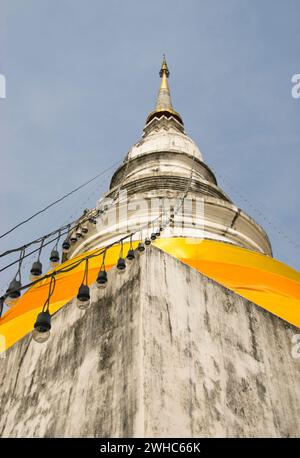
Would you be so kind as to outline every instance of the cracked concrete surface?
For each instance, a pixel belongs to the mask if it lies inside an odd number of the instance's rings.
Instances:
[[[177,260],[152,247],[129,266],[126,273],[120,276],[114,269],[109,274],[109,285],[104,291],[92,287],[92,305],[88,311],[80,311],[73,300],[54,316],[50,340],[45,344],[36,344],[29,335],[8,350],[6,359],[0,360],[0,436],[5,437],[262,437],[296,437],[300,435],[300,360],[291,358],[292,336],[299,330],[214,282]]]

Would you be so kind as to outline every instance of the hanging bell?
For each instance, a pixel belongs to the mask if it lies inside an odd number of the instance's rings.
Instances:
[[[100,270],[98,274],[98,276],[96,280],[97,286],[99,288],[105,288],[107,284],[107,272],[104,270]]]
[[[97,224],[97,221],[95,217],[93,216],[92,216],[89,218],[89,222],[92,224]]]
[[[145,251],[145,247],[144,243],[140,242],[138,245],[137,250],[141,253]]]
[[[77,237],[75,232],[73,232],[70,237],[70,240],[72,244],[75,244],[77,241]]]
[[[133,249],[129,249],[126,257],[127,257],[128,260],[133,260],[135,258],[135,254]]]
[[[64,253],[67,253],[68,252],[70,248],[70,244],[69,239],[65,239],[63,243],[62,244],[62,248]]]
[[[76,230],[76,235],[77,239],[79,239],[83,236],[82,232],[81,227],[78,227]]]
[[[126,267],[126,263],[124,258],[119,258],[117,264],[117,268],[119,273],[123,273],[125,271]]]
[[[51,252],[50,257],[50,262],[53,267],[57,265],[59,263],[59,259],[60,260],[58,251],[55,249],[54,248]]]
[[[79,288],[77,296],[77,307],[84,310],[88,308],[90,304],[90,290],[88,286],[83,284],[79,287]]]
[[[156,240],[156,234],[153,232],[151,235],[151,239],[152,241]]]
[[[33,264],[31,269],[30,272],[33,277],[37,277],[41,275],[42,273],[42,263],[39,261],[35,261]]]
[[[87,234],[88,233],[88,229],[87,225],[83,225],[81,229],[83,234]]]
[[[15,279],[13,279],[10,283],[6,293],[10,299],[16,299],[20,297],[21,296],[21,292],[19,290],[22,286],[20,281]]]
[[[155,233],[156,237],[159,237],[160,236],[160,232],[157,228],[157,231]]]
[[[50,311],[46,311],[38,314],[37,319],[34,325],[34,329],[32,335],[33,339],[38,343],[42,343],[48,340],[50,336],[51,324],[51,316],[49,312]]]
[[[151,244],[151,240],[148,238],[146,238],[145,241],[145,245],[148,246]]]

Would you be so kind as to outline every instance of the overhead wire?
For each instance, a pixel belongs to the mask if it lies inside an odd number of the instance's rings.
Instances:
[[[80,218],[76,218],[75,220],[70,223],[67,223],[57,229],[54,230],[49,233],[38,238],[32,241],[22,245],[16,248],[8,250],[0,254],[0,258],[29,247],[31,245],[35,243],[39,243],[43,239],[48,238],[57,233],[65,229],[68,225],[72,225],[77,223]],[[108,168],[100,174],[90,180],[89,179],[89,183],[108,171],[117,164],[114,164]],[[115,188],[115,192],[119,193],[120,189],[122,186],[126,175],[124,175],[122,182]],[[102,197],[103,200],[110,193],[114,192],[114,190],[108,190]],[[108,210],[116,204],[113,202],[107,210]],[[85,222],[88,218],[81,220],[81,223]],[[95,211],[97,209],[92,209],[91,212]],[[126,170],[128,166],[127,164]],[[24,221],[22,224],[26,222]]]
[[[104,174],[109,170],[116,166],[121,161],[118,161],[118,162],[112,165],[108,168],[101,172],[95,176],[64,195],[57,199],[53,202],[47,205],[43,208],[14,226],[4,233],[0,235],[0,239],[4,237],[31,220],[55,205],[68,197],[89,184]]]
[[[298,244],[289,237],[268,218],[265,213],[264,213],[256,207],[253,203],[249,201],[237,187],[237,186],[232,184],[232,183],[227,176],[227,178],[222,174],[216,171],[211,167],[210,167],[213,172],[222,179],[227,186],[242,199],[245,203],[265,221],[278,235],[284,237],[287,241],[287,242],[293,246],[297,249],[300,249],[300,245]]]
[[[8,250],[0,254],[0,258],[21,250],[26,249],[33,244],[39,243],[44,239],[46,239],[64,230],[69,226],[75,225],[69,229],[70,231],[76,228],[77,224],[79,223],[81,224],[87,221],[89,217],[84,218],[80,221],[80,217],[74,220],[70,223],[67,223],[60,227],[48,233],[18,247],[13,249]],[[114,201],[119,197],[121,189],[123,185],[126,178],[126,173],[130,160],[127,160],[126,166],[121,183],[117,186],[111,190],[108,190],[101,198],[103,201],[107,195],[114,193],[114,197],[112,199],[111,205],[108,205],[106,210],[101,213],[102,218],[106,212],[107,213],[112,207],[125,201],[126,201],[126,197],[117,202]],[[96,209],[91,209],[90,212],[96,211]],[[111,167],[105,170],[109,171]],[[171,171],[175,169],[175,166]],[[2,269],[1,271],[6,269]],[[34,253],[35,251],[31,252]]]
[[[17,289],[20,292],[33,286],[48,278],[51,278],[50,288],[52,297],[56,281],[55,276],[61,273],[66,273],[74,269],[83,262],[86,262],[86,269],[88,264],[88,260],[97,256],[103,255],[102,260],[102,264],[103,266],[107,250],[113,246],[121,243],[121,247],[123,247],[123,241],[130,237],[130,247],[132,244],[132,239],[133,235],[139,232],[142,234],[144,227],[149,229],[149,225],[153,225],[155,221],[159,220],[161,225],[164,227],[171,223],[171,218],[169,218],[168,224],[162,224],[163,218],[166,212],[164,208],[159,213],[159,215],[151,221],[148,221],[142,228],[140,227],[135,231],[127,234],[118,240],[113,242],[107,246],[96,251],[79,260],[76,260],[67,266],[55,270],[48,274],[43,275],[36,280],[25,285]],[[193,163],[191,171],[190,178],[185,191],[181,199],[180,206],[179,204],[174,213],[176,215],[182,206],[185,199],[189,192],[192,181],[194,165],[194,156],[193,158]],[[0,297],[0,318],[3,312],[4,302],[7,296],[7,292]],[[53,239],[45,244],[43,239],[41,247],[33,251],[39,251],[39,256],[42,247],[53,242]],[[25,256],[23,251],[22,254],[22,260],[19,266],[19,270]],[[60,231],[57,238],[59,239],[62,235]],[[47,304],[49,309],[50,296]],[[53,288],[51,288],[52,282],[54,283]],[[28,256],[32,254],[33,253],[29,253]]]

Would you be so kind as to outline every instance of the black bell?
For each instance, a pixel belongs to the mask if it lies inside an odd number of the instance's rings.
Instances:
[[[162,232],[164,228],[162,226],[161,228],[160,226],[159,231]]]
[[[79,287],[79,288],[77,296],[78,301],[82,302],[86,302],[90,300],[90,291],[88,286],[83,284]]]
[[[70,244],[69,239],[65,239],[63,243],[62,244],[63,251],[66,253],[68,252],[70,248]]]
[[[155,234],[157,238],[158,237],[160,236],[160,231],[157,230]]]
[[[126,263],[124,258],[119,258],[117,264],[117,268],[121,273],[121,271],[123,272],[126,268]]]
[[[34,330],[35,328],[38,332],[43,333],[49,331],[51,328],[51,316],[49,312],[47,311],[46,311],[38,314],[37,319],[34,325]]]
[[[88,232],[88,228],[85,224],[84,227],[83,225],[81,229],[83,234],[87,234]]]
[[[35,261],[37,262],[34,262],[30,271],[31,275],[34,276],[40,276],[42,273],[42,263],[39,261]]]
[[[18,289],[22,287],[21,282],[15,279],[13,279],[10,283],[8,288],[6,292],[8,295],[8,297],[12,299],[16,299],[20,297],[21,293]]]
[[[148,238],[146,238],[145,241],[145,245],[148,246],[151,244],[151,240]]]
[[[70,236],[70,240],[72,244],[75,244],[77,241],[77,237],[75,232],[72,232],[74,233]]]
[[[129,249],[127,255],[127,259],[129,260],[133,260],[135,258],[135,254],[133,249]]]
[[[32,335],[34,340],[39,343],[43,343],[43,342],[47,341],[50,335],[51,325],[51,317],[50,312],[46,311],[38,314],[37,319],[34,325],[34,329]]]
[[[153,242],[156,238],[156,234],[153,232],[151,235],[151,239]]]
[[[50,257],[50,262],[53,263],[59,263],[59,259],[60,260],[58,251],[55,249],[54,248],[51,252]]]
[[[107,272],[104,270],[100,270],[98,274],[98,276],[96,280],[98,288],[99,287],[105,288],[104,287],[106,286],[107,282]]]
[[[145,247],[144,243],[140,242],[138,245],[137,249],[139,252],[143,252],[145,251]]]
[[[76,235],[77,239],[79,239],[83,236],[81,228],[80,227],[76,229]]]

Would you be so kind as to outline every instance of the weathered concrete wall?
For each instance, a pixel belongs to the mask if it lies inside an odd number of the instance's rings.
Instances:
[[[104,291],[92,290],[92,307],[86,312],[79,311],[72,301],[54,316],[51,339],[45,344],[36,344],[29,335],[9,350],[6,359],[0,361],[0,435],[4,437],[72,437],[76,436],[109,437],[164,437],[291,436],[300,436],[300,361],[291,357],[291,336],[299,331],[162,252],[152,248],[129,267],[123,276],[113,271],[109,273],[109,287]]]

